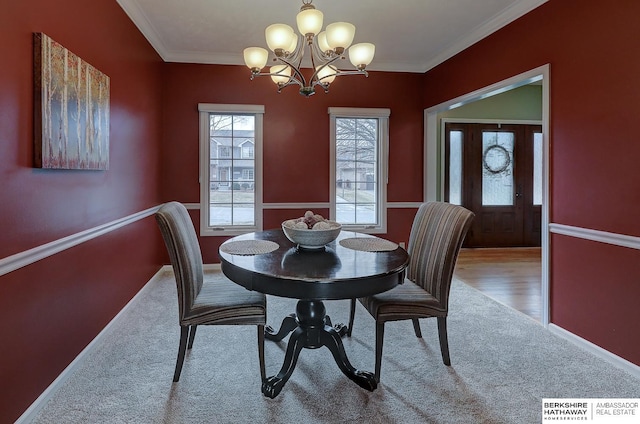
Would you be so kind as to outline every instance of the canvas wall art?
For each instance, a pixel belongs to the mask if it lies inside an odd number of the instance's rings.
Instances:
[[[110,78],[43,33],[34,33],[35,90],[34,138],[35,166],[41,168],[62,169],[108,170],[109,165],[109,132]]]

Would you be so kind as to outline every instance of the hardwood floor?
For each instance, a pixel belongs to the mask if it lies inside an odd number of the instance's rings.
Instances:
[[[541,248],[465,248],[460,252],[454,273],[455,277],[502,303],[526,314],[538,321],[541,321]]]

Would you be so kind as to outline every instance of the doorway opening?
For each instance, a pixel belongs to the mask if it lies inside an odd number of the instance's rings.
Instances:
[[[549,212],[548,198],[549,188],[549,67],[548,64],[513,77],[426,109],[424,113],[425,126],[424,173],[424,197],[425,201],[436,200],[449,200],[451,180],[444,172],[449,169],[446,162],[448,153],[445,141],[445,126],[442,122],[442,115],[448,111],[528,85],[535,84],[541,86],[541,120],[537,122],[541,138],[541,163],[539,216],[540,264],[541,285],[540,290],[540,322],[546,327],[549,322]],[[486,149],[478,148],[483,153],[487,151],[488,168],[498,173],[503,172],[502,168],[514,159],[510,154],[504,142],[497,141],[497,134],[489,134]],[[519,192],[516,181],[514,179],[512,191],[514,200]],[[482,196],[482,190],[473,190],[472,196]],[[487,222],[492,223],[498,222],[495,216],[491,219],[487,217]],[[494,145],[502,147],[490,148]],[[480,219],[480,226],[484,220]]]

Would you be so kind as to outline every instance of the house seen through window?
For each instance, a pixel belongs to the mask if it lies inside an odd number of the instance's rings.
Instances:
[[[260,229],[262,212],[260,208],[261,204],[260,158],[256,153],[260,148],[262,140],[262,122],[263,106],[225,105],[204,105],[200,104],[201,136],[201,233],[218,235],[222,233],[233,234]]]

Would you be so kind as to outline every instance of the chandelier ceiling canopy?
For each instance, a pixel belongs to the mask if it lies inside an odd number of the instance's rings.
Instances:
[[[312,5],[312,0],[302,0],[303,4],[296,18],[299,35],[295,33],[291,26],[280,23],[269,25],[264,32],[268,47],[276,55],[272,60],[277,63],[270,66],[268,72],[262,72],[268,61],[269,51],[260,47],[249,47],[244,49],[244,61],[251,70],[251,79],[257,76],[270,76],[278,88],[278,92],[290,85],[298,85],[300,94],[306,97],[313,95],[318,85],[327,93],[330,85],[338,76],[360,74],[368,76],[366,69],[373,59],[376,47],[370,43],[360,43],[352,45],[355,33],[355,25],[345,22],[330,23],[323,32],[323,13]],[[306,49],[309,53],[313,73],[308,80],[303,73],[301,66]],[[340,70],[334,63],[340,59],[346,59],[344,55],[346,51],[355,70]]]

